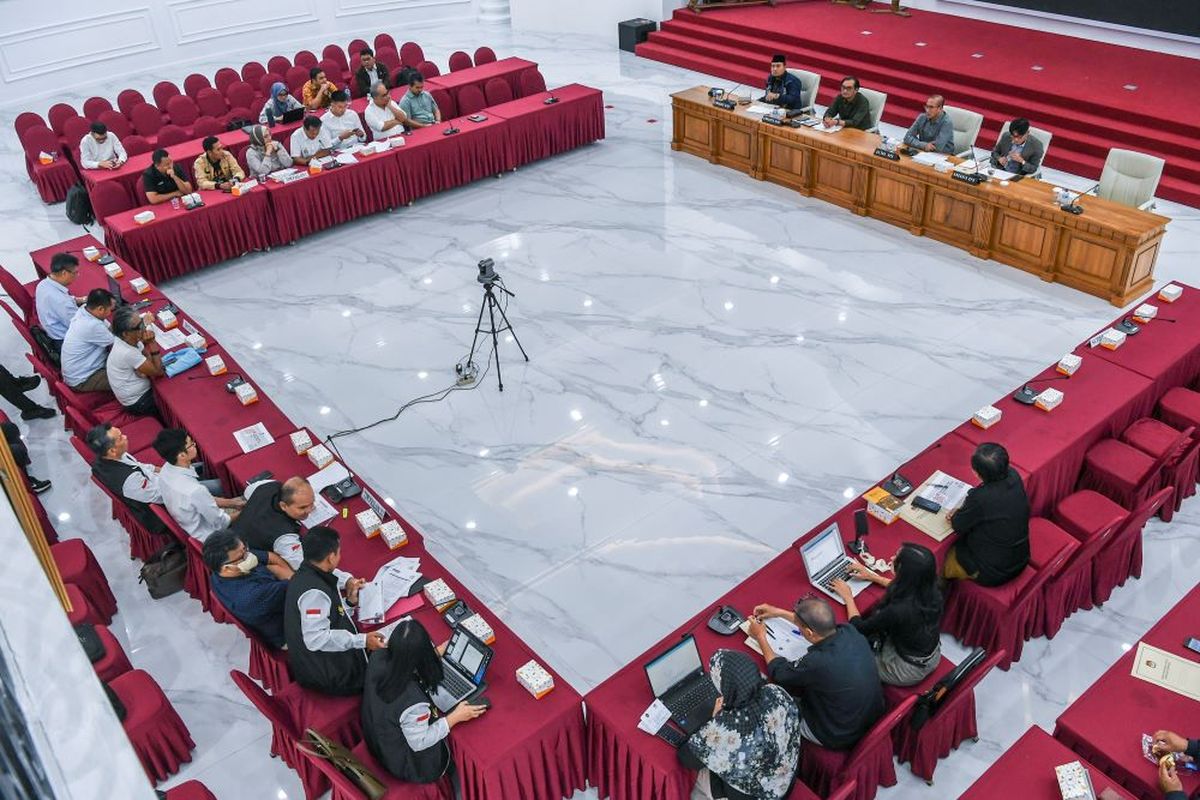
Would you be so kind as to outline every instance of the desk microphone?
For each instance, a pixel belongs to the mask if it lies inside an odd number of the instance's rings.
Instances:
[[[1081,215],[1084,211],[1083,207],[1079,205],[1077,201],[1084,195],[1089,193],[1094,190],[1099,188],[1100,184],[1098,183],[1084,191],[1075,193],[1074,197],[1068,199],[1060,205],[1060,209],[1066,212],[1077,215]]]
[[[1033,405],[1041,391],[1034,390],[1029,383],[1027,383],[1011,396],[1017,402],[1027,405]],[[1060,375],[1036,380],[1039,382],[1046,381],[1064,380],[1071,376],[1066,375]]]
[[[714,89],[710,91],[710,95],[713,91],[720,92],[720,96],[714,96],[713,105],[728,110],[734,110],[737,105],[737,101],[732,99],[732,93],[744,84],[738,83],[733,89],[727,90]]]
[[[551,105],[559,102],[559,99],[551,93],[549,96],[544,99],[543,103],[546,105]]]
[[[451,125],[443,131],[443,135],[447,136],[456,134],[460,132],[460,130],[452,125]]]

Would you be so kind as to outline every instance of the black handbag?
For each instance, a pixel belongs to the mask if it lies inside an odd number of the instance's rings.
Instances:
[[[106,650],[102,641],[96,631],[95,626],[89,623],[81,623],[73,626],[80,644],[92,664],[97,663],[105,657]]]
[[[140,571],[139,582],[144,583],[153,599],[160,599],[171,595],[183,589],[187,567],[187,557],[183,545],[177,542],[170,542],[148,559]]]
[[[915,731],[920,730],[937,711],[950,693],[960,682],[984,661],[987,653],[981,648],[975,648],[954,670],[946,675],[927,691],[919,695],[909,722],[911,728]]]

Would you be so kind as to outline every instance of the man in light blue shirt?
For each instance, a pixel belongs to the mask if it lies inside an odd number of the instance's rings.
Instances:
[[[946,154],[954,154],[954,129],[952,121],[944,111],[944,98],[939,95],[933,95],[927,99],[924,112],[918,116],[904,137],[904,143],[912,149],[925,152],[936,152]]]
[[[430,94],[424,91],[424,78],[418,75],[411,79],[408,91],[398,104],[407,117],[406,124],[412,128],[426,127],[441,121],[441,115],[436,103]]]
[[[64,382],[75,391],[83,392],[111,391],[106,368],[107,354],[115,341],[107,322],[115,306],[115,299],[109,291],[102,289],[94,289],[88,294],[84,305],[77,310],[63,341],[61,356],[62,373]]]
[[[39,324],[49,337],[60,344],[65,337],[70,323],[83,299],[71,296],[68,289],[77,277],[79,263],[77,257],[69,253],[55,253],[50,262],[50,274],[39,282],[35,291],[35,303]]]

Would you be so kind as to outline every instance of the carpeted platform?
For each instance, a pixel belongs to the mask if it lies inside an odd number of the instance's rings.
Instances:
[[[1200,104],[1185,101],[1200,88],[1200,60],[1180,57],[914,9],[910,18],[861,11],[819,0],[804,0],[772,6],[709,10],[699,14],[682,8],[636,51],[641,56],[761,87],[773,52],[785,53],[790,66],[821,73],[820,104],[829,104],[843,75],[856,74],[865,86],[888,93],[883,120],[906,127],[922,109],[928,94],[943,93],[949,104],[983,113],[986,119],[976,146],[992,147],[1004,121],[1020,115],[1055,134],[1045,164],[1089,178],[1098,178],[1110,147],[1153,153],[1168,160],[1158,196],[1200,207]]]

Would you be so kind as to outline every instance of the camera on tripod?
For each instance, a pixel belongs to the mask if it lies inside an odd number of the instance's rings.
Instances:
[[[494,260],[490,258],[486,258],[478,262],[479,275],[477,277],[477,282],[485,286],[493,283],[497,281],[499,277],[495,270]]]

